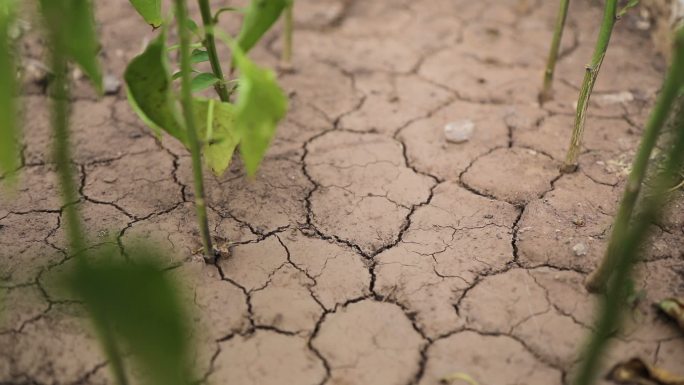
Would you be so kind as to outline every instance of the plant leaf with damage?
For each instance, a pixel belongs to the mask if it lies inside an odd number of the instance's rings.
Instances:
[[[133,59],[126,69],[124,76],[128,91],[129,101],[143,121],[160,135],[162,129],[183,143],[186,144],[186,135],[176,116],[175,102],[171,92],[171,85],[166,54],[165,39],[165,33],[161,33],[158,38],[152,41],[147,47],[143,53]]]

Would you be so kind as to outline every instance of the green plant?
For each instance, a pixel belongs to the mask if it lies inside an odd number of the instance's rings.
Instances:
[[[557,60],[559,55],[560,46],[565,25],[567,17],[567,13],[569,6],[570,0],[560,0],[560,4],[555,26],[553,37],[545,71],[543,85],[539,97],[540,104],[542,104],[552,99],[553,99],[553,90],[552,90],[554,74]]]
[[[601,299],[599,313],[595,327],[588,343],[574,385],[588,385],[593,383],[601,363],[601,358],[611,334],[620,326],[622,310],[630,292],[630,275],[649,233],[649,227],[656,222],[666,203],[684,163],[684,109],[679,109],[673,136],[661,164],[657,168],[651,187],[641,200],[638,210],[629,223],[621,224],[614,229],[610,244],[619,245],[619,248],[613,248],[614,256],[610,262],[612,272],[609,279],[605,277],[606,293]],[[684,59],[684,28],[680,28],[676,36],[675,61],[672,65],[672,73],[681,72],[681,64]],[[668,76],[663,93],[673,84],[667,84],[674,81],[675,91],[684,92],[684,84],[680,75],[674,78]],[[667,114],[662,101],[668,97],[661,95],[660,100],[652,115],[651,121],[661,113]],[[623,204],[631,202],[632,187],[628,185],[626,195]],[[644,143],[651,140],[647,131],[639,151],[647,151]],[[641,154],[638,154],[637,161],[641,160]],[[620,218],[627,221],[631,218]]]
[[[255,65],[246,55],[273,25],[288,5],[290,0],[253,0],[244,11],[244,20],[238,36],[234,39],[219,30],[216,25],[222,12],[236,11],[232,8],[222,8],[213,14],[208,0],[198,0],[203,22],[203,32],[188,16],[185,1],[176,1],[175,6],[180,46],[180,71],[171,77],[168,68],[168,49],[177,47],[167,47],[163,23],[161,33],[142,54],[132,60],[125,73],[130,102],[141,117],[158,135],[165,131],[185,145],[191,153],[196,207],[205,260],[215,259],[207,218],[201,158],[216,175],[221,175],[227,168],[238,144],[248,175],[255,174],[275,132],[276,126],[287,111],[287,98],[277,84],[274,74]],[[218,57],[216,42],[217,34],[228,46],[233,54],[229,74],[235,68],[240,71],[238,79],[226,79]],[[144,19],[153,24],[161,13],[161,3],[155,0],[131,1]],[[192,94],[213,85],[220,100],[197,98]],[[192,66],[209,60],[212,73],[200,73],[191,79],[191,75],[197,71]],[[178,96],[171,85],[174,79],[181,79],[181,92]],[[203,42],[193,44],[191,36],[201,36]],[[237,100],[233,104],[230,97],[237,90]],[[182,120],[176,104],[182,105]],[[201,46],[205,49],[197,48],[191,52],[191,46]]]
[[[586,282],[586,286],[589,291],[596,292],[603,290],[617,261],[625,250],[623,234],[627,231],[647,172],[649,161],[662,129],[684,84],[684,36],[684,28],[677,35],[672,63],[657,101],[646,125],[637,154],[633,162],[624,193],[621,201],[608,247],[601,263]]]
[[[584,78],[582,83],[578,100],[574,125],[569,148],[563,165],[561,171],[566,173],[573,172],[577,169],[577,160],[581,147],[585,125],[587,109],[589,104],[589,100],[606,54],[615,23],[628,9],[637,5],[638,0],[629,0],[628,4],[620,10],[618,10],[618,0],[606,0],[603,19],[599,32],[591,62],[586,68]]]
[[[77,63],[94,83],[97,89],[101,90],[102,77],[97,58],[98,49],[90,0],[40,0],[40,10],[48,33],[52,72],[49,91],[50,95],[52,125],[54,133],[54,157],[62,196],[64,220],[69,243],[70,254],[75,257],[76,267],[74,272],[66,276],[64,284],[83,302],[94,324],[113,373],[119,385],[129,384],[124,366],[122,343],[137,364],[147,383],[157,385],[190,385],[193,379],[188,362],[188,346],[186,316],[180,302],[177,288],[171,279],[165,274],[155,251],[139,247],[127,249],[129,257],[135,259],[135,264],[121,261],[118,257],[118,248],[95,251],[89,249],[81,218],[77,208],[78,194],[74,177],[69,139],[69,84],[67,80],[68,60]],[[3,82],[0,92],[0,109],[8,114],[2,116],[5,123],[0,130],[0,139],[5,149],[11,149],[2,159],[2,170],[14,174],[18,163],[16,112],[16,78],[8,34],[15,3],[5,0],[0,5],[0,48],[5,48],[0,57],[0,78]]]
[[[10,30],[14,17],[16,3],[12,0],[0,0],[0,116],[4,117],[0,121],[0,175],[6,175],[11,178],[15,175],[13,171],[19,167],[20,163],[18,139],[19,134],[16,119],[17,114],[16,97],[17,90],[16,79],[16,72],[10,35]]]
[[[187,312],[182,304],[179,286],[169,276],[158,262],[161,258],[157,251],[141,246],[127,248],[127,254],[135,263],[122,261],[115,250],[108,249],[89,253],[88,258],[92,258],[96,263],[83,264],[73,273],[65,277],[65,285],[86,307],[108,358],[118,385],[129,384],[123,352],[130,356],[143,376],[146,384],[155,385],[191,385],[194,380],[190,362],[191,345]]]

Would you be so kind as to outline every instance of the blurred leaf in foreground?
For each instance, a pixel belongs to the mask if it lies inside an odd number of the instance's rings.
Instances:
[[[95,27],[91,0],[40,0],[42,13],[57,49],[64,55],[76,62],[91,79],[98,91],[102,92],[102,73],[97,58],[99,47]]]
[[[20,166],[20,158],[18,141],[19,133],[19,128],[17,124],[17,114],[16,95],[17,91],[16,74],[12,44],[10,40],[10,30],[14,17],[14,7],[16,3],[12,0],[0,0],[0,117],[0,171],[0,175],[6,174],[10,177],[14,175],[13,171]]]
[[[121,352],[125,352],[143,375],[147,385],[189,385],[192,378],[189,361],[188,323],[178,287],[157,261],[162,259],[154,250],[139,247],[127,251],[128,257],[135,263],[123,261],[110,250],[94,252],[86,257],[96,263],[81,262],[73,273],[67,277],[67,288],[83,302],[93,322],[111,365],[120,382],[125,377]]]

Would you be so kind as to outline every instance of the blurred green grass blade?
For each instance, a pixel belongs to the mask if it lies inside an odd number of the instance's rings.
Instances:
[[[268,30],[272,27],[291,0],[252,0],[246,10],[241,30],[237,38],[237,43],[245,54],[250,51]]]
[[[99,49],[99,45],[95,28],[92,4],[90,0],[40,0],[42,13],[57,49],[63,54],[78,64],[94,84],[97,89],[101,94],[103,88],[102,81],[102,75],[97,56]]]
[[[130,0],[131,3],[136,10],[142,16],[146,22],[155,28],[157,28],[162,25],[163,22],[161,6],[161,0]]]
[[[233,43],[233,55],[240,73],[238,98],[236,104],[236,128],[241,140],[240,151],[249,176],[255,174],[275,133],[278,122],[285,116],[288,108],[288,99],[277,83],[275,75],[272,71],[258,67]]]
[[[187,143],[186,135],[176,116],[173,96],[171,92],[171,81],[168,68],[165,44],[165,33],[162,33],[148,45],[144,52],[132,60],[125,71],[124,78],[128,91],[129,101],[142,120],[160,135],[162,129],[183,143]]]
[[[229,166],[234,153],[239,141],[239,136],[236,131],[235,116],[236,114],[234,105],[214,100],[196,99],[194,111],[196,116],[198,131],[198,135],[203,144],[203,153],[206,165],[210,168],[215,175],[221,176]]]
[[[163,270],[163,266],[157,262],[163,259],[155,250],[138,246],[127,250],[131,263],[116,257],[116,253],[107,250],[87,256],[94,262],[80,264],[74,272],[66,277],[66,285],[84,304],[98,333],[104,349],[108,354],[110,362],[122,363],[121,351],[125,351],[134,365],[143,375],[147,385],[190,385],[192,378],[189,355],[190,350],[188,317],[182,303],[178,285]]]
[[[16,3],[10,0],[0,0],[0,118],[0,163],[0,175],[5,174],[10,184],[13,182],[15,173],[12,172],[20,166],[19,131],[17,119],[17,94],[16,71],[12,46],[9,33],[14,17],[14,7]]]

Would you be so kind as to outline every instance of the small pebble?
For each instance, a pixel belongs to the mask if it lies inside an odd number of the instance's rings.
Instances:
[[[574,217],[572,221],[574,225],[575,225],[578,227],[584,227],[586,223],[584,218],[582,217]]]
[[[599,95],[595,96],[596,103],[604,106],[617,104],[626,103],[634,101],[634,94],[628,91],[614,93]]]
[[[32,59],[27,59],[22,63],[24,74],[24,76],[29,82],[37,84],[38,83],[42,83],[47,77],[50,71],[45,64],[39,61]]]
[[[586,244],[582,243],[576,243],[578,244],[574,245],[572,249],[575,255],[575,256],[579,257],[586,256],[588,252],[588,247]]]
[[[106,95],[110,95],[117,94],[119,91],[121,87],[121,81],[116,77],[113,75],[109,74],[104,77],[103,81],[104,85],[104,91]]]
[[[462,120],[449,123],[444,127],[444,134],[447,141],[455,143],[462,143],[468,141],[472,136],[474,132],[475,126],[474,122],[470,120]]]

